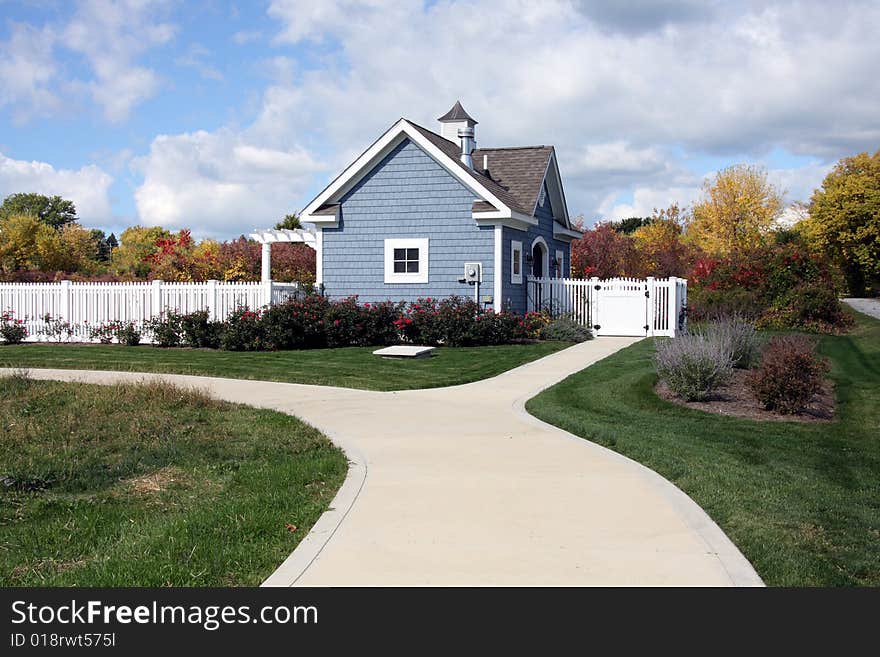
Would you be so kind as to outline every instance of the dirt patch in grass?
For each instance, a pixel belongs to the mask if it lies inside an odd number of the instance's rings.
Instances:
[[[175,483],[190,484],[189,477],[181,470],[173,466],[166,466],[154,472],[141,476],[129,479],[125,481],[129,490],[136,494],[152,494],[162,492]]]
[[[687,402],[677,397],[663,381],[659,382],[655,388],[656,393],[663,399],[685,407],[722,415],[762,421],[779,421],[812,423],[817,422],[829,422],[834,420],[835,402],[833,383],[829,380],[823,381],[822,390],[814,396],[809,405],[797,415],[786,415],[766,410],[754,396],[746,381],[749,371],[737,369],[728,384],[721,388],[706,401]]]

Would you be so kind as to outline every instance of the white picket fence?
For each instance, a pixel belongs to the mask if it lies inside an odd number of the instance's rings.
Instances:
[[[221,282],[212,280],[200,283],[178,283],[155,280],[150,282],[102,283],[61,281],[56,283],[0,283],[0,311],[11,311],[16,319],[23,319],[28,330],[28,341],[47,340],[45,316],[70,324],[71,340],[89,342],[89,329],[111,321],[132,322],[140,328],[149,320],[169,311],[185,314],[206,309],[212,320],[224,320],[237,309],[243,307],[255,309],[285,301],[298,293],[299,287],[296,283]],[[149,335],[143,335],[144,342],[149,342]]]
[[[686,328],[687,280],[674,277],[660,279],[649,277],[645,279],[625,278],[600,279],[528,278],[528,311],[543,310],[555,316],[567,316],[581,324],[592,328],[597,335],[644,336],[676,336]]]

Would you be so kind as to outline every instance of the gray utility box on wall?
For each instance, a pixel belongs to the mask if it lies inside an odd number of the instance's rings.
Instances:
[[[464,278],[467,283],[477,283],[481,282],[482,278],[481,263],[464,263]]]

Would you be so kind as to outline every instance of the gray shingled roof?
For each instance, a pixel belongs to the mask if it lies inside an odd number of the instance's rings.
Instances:
[[[456,121],[467,120],[477,124],[476,120],[469,116],[458,100],[453,107],[444,115],[438,118],[438,121],[444,122],[445,121]]]
[[[412,125],[460,166],[510,208],[529,216],[533,214],[550,157],[553,151],[553,146],[476,149],[472,155],[475,169],[470,169],[460,161],[460,145],[445,138],[410,121]],[[482,171],[484,154],[488,156],[488,172]]]
[[[526,209],[526,214],[532,215],[538,199],[553,147],[540,145],[531,147],[493,148],[475,150],[472,155],[475,167],[505,189],[516,198],[520,206]],[[482,171],[484,156],[488,158],[488,171]]]
[[[465,171],[501,201],[513,210],[529,216],[533,214],[534,205],[527,208],[519,203],[518,199],[510,191],[493,180],[476,170],[471,169],[462,163],[460,159],[461,149],[460,145],[444,138],[437,134],[417,124],[407,121],[416,129],[454,161]],[[475,166],[478,160],[474,159]]]

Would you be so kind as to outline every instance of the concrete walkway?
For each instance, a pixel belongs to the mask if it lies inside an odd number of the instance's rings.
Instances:
[[[665,479],[631,460],[535,419],[523,411],[524,402],[541,390],[636,341],[628,338],[598,338],[480,382],[448,388],[388,393],[303,385],[188,376],[58,370],[31,370],[34,377],[103,383],[158,378],[203,388],[219,398],[292,413],[320,429],[345,450],[353,464],[334,502],[297,549],[266,582],[271,585],[762,585],[759,577],[741,553],[697,505]]]
[[[845,298],[843,301],[858,311],[871,316],[880,320],[880,300],[869,298]]]

